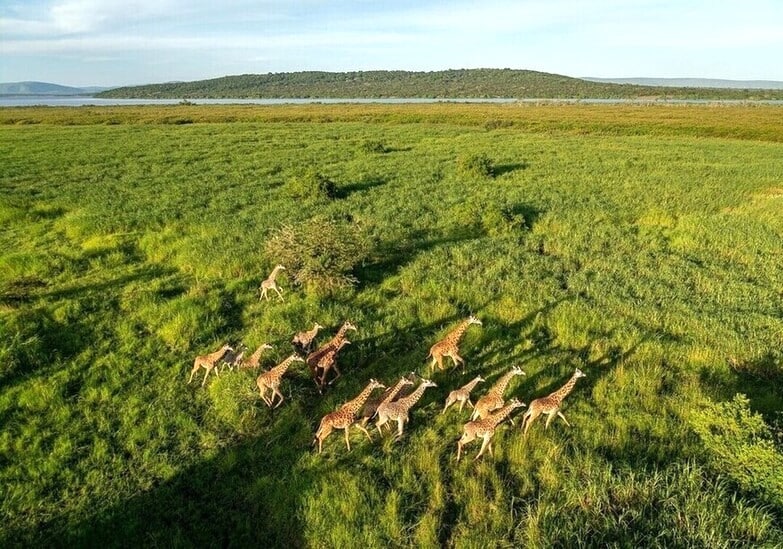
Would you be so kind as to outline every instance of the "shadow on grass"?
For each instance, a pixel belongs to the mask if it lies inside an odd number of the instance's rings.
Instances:
[[[289,411],[275,411],[270,428],[261,436],[244,440],[233,446],[223,449],[213,457],[183,468],[174,476],[141,493],[106,508],[99,508],[78,522],[67,516],[57,517],[32,529],[5,532],[3,545],[69,547],[306,547],[300,511],[301,498],[307,494],[329,464],[325,461],[313,463],[305,456],[313,451],[310,444],[313,434],[311,427],[292,406]]]
[[[373,177],[362,181],[339,186],[336,192],[335,198],[342,199],[349,197],[353,193],[361,192],[369,190],[373,188],[381,186],[387,183],[387,180],[381,177]]]
[[[495,177],[499,177],[512,172],[526,170],[530,165],[526,162],[520,162],[518,163],[514,163],[494,165],[493,168],[493,173]]]

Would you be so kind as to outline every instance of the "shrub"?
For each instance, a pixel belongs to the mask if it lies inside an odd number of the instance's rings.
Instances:
[[[458,157],[457,164],[458,173],[464,176],[475,178],[489,178],[494,177],[494,169],[492,161],[486,154],[478,153]]]
[[[335,183],[320,173],[314,170],[309,170],[289,180],[286,187],[290,196],[297,199],[309,201],[322,201],[335,199],[337,196],[337,187]]]
[[[737,394],[731,402],[717,403],[709,403],[691,415],[690,424],[706,448],[708,461],[713,468],[730,478],[746,491],[760,493],[767,501],[783,509],[783,454],[775,445],[771,430],[761,415],[750,412],[749,401],[745,395]]]
[[[389,152],[390,148],[386,144],[379,140],[365,140],[361,145],[361,150],[366,153],[377,153],[381,154]]]
[[[328,291],[353,285],[358,281],[350,272],[367,257],[368,249],[367,240],[355,224],[324,218],[315,218],[298,225],[285,225],[278,229],[267,242],[266,252],[275,261],[285,265],[289,273],[297,283],[315,290]]]

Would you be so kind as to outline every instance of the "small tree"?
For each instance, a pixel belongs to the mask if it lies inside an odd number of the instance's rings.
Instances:
[[[490,178],[494,177],[494,169],[492,161],[486,154],[480,153],[476,153],[458,157],[457,162],[457,167],[458,171],[461,175],[473,178]]]
[[[322,201],[335,199],[337,196],[337,187],[335,183],[322,174],[312,169],[310,169],[288,181],[286,188],[290,196],[297,199],[308,201]]]
[[[266,253],[276,261],[285,265],[296,283],[317,291],[329,291],[352,286],[359,281],[352,275],[352,270],[367,257],[369,247],[366,239],[355,224],[326,218],[314,218],[297,225],[285,225],[276,230],[266,244]]]

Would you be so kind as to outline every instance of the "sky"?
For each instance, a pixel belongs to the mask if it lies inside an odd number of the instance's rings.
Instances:
[[[783,0],[399,0],[393,1],[335,0],[0,0],[0,82],[41,81],[74,86],[112,86],[196,80],[236,74],[304,71],[401,70],[428,71],[467,68],[499,68],[528,69],[579,77],[684,77],[783,81]]]

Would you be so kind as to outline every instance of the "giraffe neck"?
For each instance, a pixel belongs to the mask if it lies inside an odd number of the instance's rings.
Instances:
[[[249,357],[248,361],[252,363],[252,362],[256,362],[260,360],[260,357],[263,352],[264,348],[265,347],[261,346]]]
[[[550,395],[550,399],[555,399],[558,403],[562,401],[573,389],[578,378],[575,373],[566,383],[565,385]]]
[[[466,331],[470,324],[470,320],[465,320],[459,325],[454,329],[448,337],[450,341],[454,344],[458,344]]]
[[[208,355],[207,356],[207,357],[209,361],[214,362],[220,359],[220,358],[224,356],[227,351],[227,347],[222,347],[222,348]]]
[[[505,418],[509,416],[513,410],[517,407],[515,404],[509,404],[500,409],[500,410],[491,416],[491,423],[495,426],[502,422]]]
[[[279,268],[281,267],[275,267],[271,273],[268,278],[269,281],[275,281],[276,277],[279,273],[281,269]]]
[[[463,386],[463,390],[468,391],[466,392],[471,392],[480,381],[481,380],[475,380],[475,379]]]
[[[507,373],[497,382],[492,391],[493,395],[501,396],[505,391],[511,379],[515,374],[514,370]]]
[[[392,401],[399,393],[402,389],[405,384],[406,380],[403,378],[391,389],[386,397],[382,401],[382,403],[387,403]]]
[[[280,375],[284,374],[291,365],[295,358],[295,354],[287,358],[280,364],[274,368]]]
[[[345,404],[342,408],[347,411],[356,414],[358,411],[365,403],[376,386],[369,384],[359,395],[350,401]]]
[[[420,384],[415,391],[408,396],[398,400],[397,402],[401,403],[404,406],[409,408],[416,404],[416,403],[421,397],[427,386],[423,384]]]

